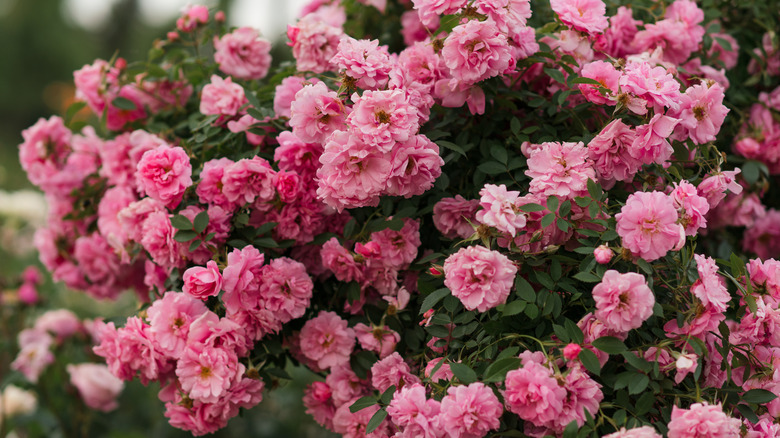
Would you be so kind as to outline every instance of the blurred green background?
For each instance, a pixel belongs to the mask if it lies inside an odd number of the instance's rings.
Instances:
[[[96,58],[109,59],[116,54],[130,61],[144,59],[153,42],[172,28],[179,8],[186,1],[172,0],[91,0],[0,0],[0,57],[0,188],[1,192],[33,189],[18,163],[18,146],[22,141],[21,132],[39,119],[62,114],[73,100],[73,71],[93,62]],[[314,437],[331,436],[305,414],[301,399],[303,387],[315,377],[310,372],[290,367],[293,382],[278,390],[267,392],[261,405],[232,420],[228,428],[213,436],[292,437]],[[127,384],[120,400],[120,409],[108,414],[94,412],[91,436],[120,438],[143,437],[184,437],[192,435],[171,428],[163,416],[163,404],[157,400],[157,384],[146,388],[136,381]],[[41,290],[44,308],[68,307],[83,318],[100,316],[121,321],[135,310],[135,299],[128,293],[115,303],[97,302],[80,293],[68,291],[48,280]],[[18,251],[18,245],[30,245],[32,227],[24,223],[25,219],[16,218],[10,228],[16,230],[14,240],[0,242],[0,256],[4,260],[0,272],[4,278],[17,275],[26,265],[37,262],[37,255],[29,251]],[[259,2],[288,14],[279,15],[272,32],[263,30],[269,40],[282,34],[285,22],[300,2],[251,0],[247,1],[215,0],[199,2],[238,15],[244,25],[249,17],[242,11],[257,9]],[[32,436],[63,436],[54,431],[57,419],[43,408],[35,414],[18,420],[27,424]],[[30,387],[15,373],[0,377],[0,381]],[[149,19],[149,4],[163,12]],[[66,400],[65,388],[61,388],[61,397]],[[9,228],[8,219],[4,219],[4,228]],[[261,23],[270,19],[259,17]]]

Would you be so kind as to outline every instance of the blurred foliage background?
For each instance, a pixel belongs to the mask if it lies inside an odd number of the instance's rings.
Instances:
[[[129,61],[144,59],[153,42],[174,27],[175,15],[160,24],[149,23],[142,15],[139,0],[97,0],[112,4],[108,17],[93,28],[80,27],[68,15],[68,6],[81,3],[64,0],[0,0],[0,40],[6,42],[0,45],[0,133],[0,196],[1,209],[22,209],[30,215],[44,217],[43,205],[34,192],[30,192],[21,200],[6,193],[33,189],[18,162],[18,146],[22,141],[21,132],[41,118],[63,113],[73,100],[73,71],[93,62],[96,58],[109,59],[117,54]],[[315,377],[310,372],[292,368],[288,370],[295,380],[288,387],[265,394],[265,399],[260,406],[231,421],[229,427],[214,436],[294,437],[315,437],[330,436],[305,414],[301,399],[303,387]],[[110,413],[91,412],[92,426],[88,436],[120,438],[149,437],[187,437],[191,434],[171,428],[163,416],[163,404],[157,401],[158,386],[143,387],[137,380],[127,384],[120,398],[120,408]],[[69,308],[82,318],[101,317],[122,320],[135,311],[135,298],[128,293],[117,302],[97,302],[83,294],[66,290],[48,279],[41,288],[42,308],[32,309],[25,315],[14,315],[14,319],[30,321],[43,310],[62,307]],[[12,236],[0,236],[0,278],[10,278],[18,275],[25,266],[37,263],[37,255],[30,248],[35,219],[17,215],[12,220],[1,213],[4,229],[9,229]],[[67,394],[67,388],[50,386],[35,413],[15,420],[27,436],[55,437],[68,434],[59,429],[56,418],[44,405],[54,409],[61,403],[69,403],[76,394]],[[60,384],[67,376],[54,375],[64,370],[64,364],[55,364],[49,368],[41,383]],[[18,373],[4,373],[0,366],[0,385],[13,384],[23,387],[31,387]],[[200,1],[223,11],[231,11],[232,0]],[[4,339],[0,347],[15,355],[16,349],[12,339]],[[75,356],[83,356],[84,352],[75,352]],[[8,316],[0,312],[0,318]]]

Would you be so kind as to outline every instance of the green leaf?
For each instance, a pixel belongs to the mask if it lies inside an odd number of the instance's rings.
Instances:
[[[563,232],[567,232],[569,227],[569,223],[565,220],[561,218],[558,218],[556,222],[557,227]]]
[[[492,161],[487,161],[489,162],[484,162],[479,165],[478,169],[486,174],[491,175],[495,175],[503,173],[507,171],[506,165],[498,162]]]
[[[759,180],[760,174],[760,166],[758,162],[750,160],[746,161],[742,167],[742,173],[743,177],[748,184],[753,184]]]
[[[176,215],[171,218],[171,224],[175,229],[184,230],[192,230],[193,226],[192,222],[184,216],[180,215]]]
[[[384,391],[380,397],[380,401],[385,404],[389,404],[391,401],[396,390],[396,386],[392,384],[388,389]]]
[[[574,322],[569,319],[565,319],[564,323],[564,327],[572,342],[577,344],[581,344],[584,340],[584,336],[582,331]]]
[[[439,141],[435,143],[441,147],[454,151],[465,157],[466,155],[465,151],[459,146],[457,144],[447,141],[439,140]]]
[[[554,212],[558,209],[559,203],[559,199],[555,196],[549,196],[546,201],[547,208],[552,212]]]
[[[189,247],[189,252],[194,252],[203,242],[200,240],[196,239],[194,240],[193,240]]]
[[[197,237],[197,233],[194,232],[196,231],[188,230],[179,230],[174,237],[174,239],[178,242],[187,242]]]
[[[459,381],[465,384],[469,384],[474,382],[477,380],[477,376],[475,372],[469,366],[462,363],[451,363],[450,367],[453,374]]]
[[[743,404],[737,404],[737,409],[746,419],[752,423],[758,423],[759,420],[756,414],[750,406]]]
[[[117,97],[112,101],[112,105],[121,110],[131,111],[136,109],[136,104],[132,101],[126,98],[122,97]]]
[[[578,78],[571,79],[570,82],[572,84],[587,84],[599,86],[603,85],[599,82],[597,80],[585,77],[576,77]]]
[[[636,405],[637,414],[643,415],[650,411],[656,400],[656,396],[651,392],[646,392],[637,400]]]
[[[482,380],[484,382],[496,382],[503,381],[507,373],[520,367],[521,365],[521,359],[517,357],[505,357],[494,362],[488,367]]]
[[[584,347],[580,352],[578,356],[579,359],[585,368],[591,373],[598,376],[600,373],[601,367],[598,358],[595,353],[590,350]]]
[[[550,225],[554,222],[556,217],[555,213],[549,213],[543,217],[540,222],[542,228],[544,228]]]
[[[65,115],[64,124],[69,125],[75,115],[82,109],[86,106],[86,102],[82,101],[76,101],[68,107]]]
[[[579,427],[576,420],[572,420],[566,427],[563,432],[563,438],[576,438]]]
[[[593,283],[601,281],[601,279],[595,275],[591,273],[587,272],[580,272],[572,276],[576,279],[587,283]]]
[[[609,354],[619,354],[628,349],[621,340],[617,338],[608,336],[604,336],[593,341],[592,345],[596,348]]]
[[[279,247],[279,245],[273,238],[269,237],[261,237],[263,238],[258,238],[253,241],[253,245],[256,247],[269,248],[275,248]]]
[[[208,212],[204,210],[196,215],[195,220],[194,218],[193,224],[195,232],[200,234],[205,230],[209,223],[209,219]]]
[[[257,236],[261,236],[265,234],[270,231],[278,225],[278,223],[274,222],[269,222],[263,224],[256,229],[256,234]]]
[[[355,401],[349,408],[350,412],[355,413],[361,410],[374,405],[378,403],[375,397],[368,395],[370,396],[365,396]]]
[[[546,210],[547,209],[543,206],[539,204],[533,203],[529,203],[523,205],[519,207],[520,210],[526,212],[537,212]]]
[[[602,190],[598,183],[591,179],[589,179],[587,183],[587,188],[589,193],[591,197],[592,198],[596,200],[600,200],[602,192]]]
[[[508,155],[505,147],[499,144],[495,144],[491,147],[490,152],[491,156],[496,159],[499,163],[506,164],[508,159]]]
[[[536,298],[536,292],[527,280],[520,275],[517,275],[515,282],[515,287],[517,295],[524,300],[530,302],[535,302]]]
[[[621,354],[630,365],[644,372],[648,372],[652,369],[652,365],[648,361],[643,358],[639,357],[630,351],[625,351],[621,353]]]
[[[442,299],[446,296],[450,294],[450,290],[446,288],[442,288],[433,292],[426,296],[422,303],[421,308],[419,313],[422,314],[432,308]]]
[[[422,264],[424,264],[434,260],[438,258],[443,257],[443,253],[434,252],[423,257],[415,263]]]
[[[544,72],[553,79],[558,82],[564,84],[566,83],[565,80],[563,73],[559,70],[551,68],[544,68]]]
[[[630,381],[628,385],[628,391],[630,395],[638,394],[645,390],[649,383],[649,376],[641,374],[635,378]]]
[[[386,409],[382,408],[375,413],[371,418],[368,423],[366,427],[366,434],[369,434],[379,427],[384,420],[388,415]]]
[[[741,398],[744,401],[748,403],[762,404],[767,403],[777,398],[777,395],[767,390],[763,389],[753,389],[744,393]]]
[[[502,313],[503,316],[512,316],[521,313],[525,308],[528,302],[521,300],[516,300],[506,304],[503,308]]]

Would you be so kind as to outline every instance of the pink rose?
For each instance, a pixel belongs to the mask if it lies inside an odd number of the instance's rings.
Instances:
[[[480,312],[484,312],[501,304],[505,303],[514,282],[517,267],[504,255],[481,246],[469,246],[448,257],[444,263],[445,279],[444,283],[468,310],[476,310]]]
[[[111,373],[106,365],[93,363],[83,363],[81,364],[68,364],[66,368],[70,376],[70,383],[77,388],[79,394],[86,405],[91,408],[105,412],[112,411],[118,407],[117,398],[124,388],[124,382]]]
[[[220,67],[220,71],[239,79],[261,79],[266,76],[271,63],[271,58],[270,54],[271,44],[268,40],[259,37],[259,31],[250,27],[241,27],[219,39],[215,37],[214,44],[215,50],[214,59]]]
[[[626,332],[640,327],[644,321],[652,315],[655,302],[655,297],[647,285],[645,278],[641,274],[633,273],[622,274],[614,270],[608,270],[604,275],[602,281],[594,287],[592,293],[596,306],[595,316],[602,322],[607,329],[622,332]]]
[[[171,209],[175,208],[181,201],[186,189],[194,183],[191,178],[192,168],[186,151],[180,147],[173,147],[162,145],[144,153],[136,168],[136,179],[142,190],[152,198],[161,202]]]
[[[216,296],[222,288],[222,276],[215,261],[209,260],[204,268],[199,266],[189,268],[184,272],[183,277],[184,284],[182,291],[202,300],[210,296]]]
[[[200,113],[207,115],[234,116],[239,114],[241,106],[247,102],[242,85],[233,83],[230,77],[224,79],[216,75],[212,75],[210,83],[203,87],[200,105]]]

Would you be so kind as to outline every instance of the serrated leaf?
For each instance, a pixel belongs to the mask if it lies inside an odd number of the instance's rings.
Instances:
[[[592,198],[596,200],[600,200],[601,196],[602,190],[598,183],[591,179],[589,179],[587,183],[587,186],[588,192]]]
[[[521,313],[525,308],[527,304],[526,301],[516,300],[506,304],[503,308],[502,313],[503,316],[512,316]]]
[[[533,203],[529,203],[523,205],[519,207],[520,210],[526,212],[537,212],[546,210],[547,209],[543,206],[539,204]]]
[[[609,354],[619,354],[628,349],[623,342],[619,339],[614,337],[609,336],[605,336],[594,340],[591,344],[596,348]]]
[[[469,384],[474,382],[477,380],[477,376],[475,372],[469,366],[462,363],[451,363],[450,367],[453,374],[459,381],[465,384]]]
[[[203,242],[200,240],[196,240],[193,240],[188,249],[189,252],[194,252]]]
[[[446,296],[450,294],[450,290],[446,288],[442,288],[433,292],[426,296],[422,303],[421,308],[419,313],[422,314],[434,307],[438,302]]]
[[[209,223],[209,219],[208,212],[205,210],[197,214],[193,222],[194,231],[200,234],[205,230]]]
[[[389,404],[391,401],[396,390],[396,386],[392,384],[388,389],[384,391],[380,397],[380,401],[385,404]]]
[[[268,222],[259,226],[256,230],[256,234],[257,236],[261,236],[267,233],[276,227],[279,224],[276,222]]]
[[[566,83],[565,80],[563,73],[559,70],[551,68],[544,68],[544,72],[553,79],[558,82],[564,84]]]
[[[555,221],[556,217],[555,213],[549,213],[543,217],[540,222],[541,227],[544,228],[550,225]]]
[[[756,414],[750,406],[742,404],[737,404],[737,409],[747,420],[754,424],[759,422],[759,419]]]
[[[505,357],[494,362],[488,367],[482,380],[484,382],[496,382],[503,381],[507,373],[520,367],[522,363],[521,359],[517,357]]]
[[[388,415],[386,409],[382,408],[375,413],[371,418],[368,423],[366,427],[366,434],[369,434],[379,427],[384,420]]]
[[[364,396],[355,401],[349,408],[350,412],[355,413],[361,410],[374,405],[377,404],[377,399],[373,396]]]
[[[193,230],[193,223],[189,219],[182,215],[174,215],[171,219],[171,224],[173,228],[181,230]]]
[[[637,375],[637,377],[631,380],[628,385],[628,391],[630,395],[638,394],[645,390],[649,383],[649,376],[642,374],[641,375]]]
[[[441,147],[454,151],[465,157],[466,155],[465,151],[459,146],[457,144],[447,141],[440,140],[435,143]]]
[[[480,164],[477,168],[486,174],[490,175],[494,175],[506,172],[506,165],[495,161],[487,161],[489,162],[484,162]]]
[[[637,414],[643,415],[650,411],[656,400],[656,396],[651,392],[646,392],[637,400],[636,405]]]
[[[591,273],[587,272],[579,272],[572,277],[576,279],[587,283],[593,283],[601,281],[601,279],[595,275]]]
[[[584,347],[580,352],[578,356],[579,359],[585,368],[591,373],[598,376],[600,373],[601,367],[598,358],[595,353],[590,350]]]
[[[574,322],[567,318],[564,322],[564,327],[572,342],[577,344],[581,344],[584,340],[584,336],[582,331]]]
[[[279,247],[279,245],[273,238],[269,237],[261,237],[263,238],[258,238],[253,241],[253,245],[256,247],[269,248],[275,248]]]
[[[573,84],[586,84],[599,86],[603,85],[601,83],[594,79],[589,78],[585,77],[579,77],[571,79],[570,83]]]
[[[110,103],[115,107],[121,110],[131,111],[136,109],[136,104],[132,101],[126,98],[122,97],[117,97]]]
[[[423,257],[415,263],[421,264],[424,264],[441,257],[443,257],[443,253],[434,252]]]
[[[530,302],[535,302],[536,298],[536,292],[527,280],[520,275],[518,275],[515,280],[515,286],[517,295],[524,300]]]
[[[767,403],[777,398],[777,395],[767,390],[763,389],[751,389],[743,394],[741,398],[744,401],[748,403],[762,404]]]
[[[197,237],[197,233],[194,232],[196,231],[188,230],[179,230],[174,237],[174,240],[182,243],[187,242]]]
[[[621,354],[630,365],[644,372],[648,372],[652,369],[652,365],[646,360],[637,356],[633,352],[629,351],[625,351],[621,353]]]

